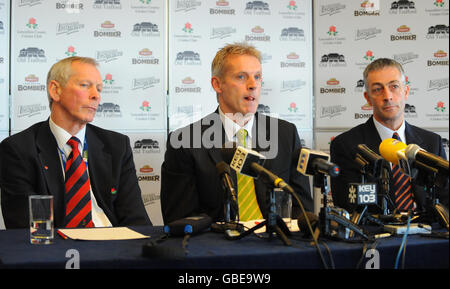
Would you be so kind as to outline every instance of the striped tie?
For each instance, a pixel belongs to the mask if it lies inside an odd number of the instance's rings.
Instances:
[[[252,177],[247,176],[237,173],[238,193],[239,218],[241,221],[245,221],[258,219],[262,219],[262,214],[259,207],[256,196],[254,181]],[[246,129],[240,129],[237,133],[238,143],[246,147],[245,139],[248,133]]]
[[[72,147],[72,151],[70,154],[65,167],[65,174],[66,178],[65,183],[65,201],[66,205],[65,220],[65,227],[68,228],[93,227],[91,211],[90,183],[88,177],[86,165],[82,158],[78,148],[79,141],[76,137],[72,137],[67,143]]]
[[[394,196],[395,198],[395,203],[399,211],[408,211],[409,209],[414,210],[413,195],[411,189],[411,182],[410,178],[401,171],[398,165],[392,164],[392,172],[393,176],[392,176]],[[396,131],[391,138],[402,141]]]

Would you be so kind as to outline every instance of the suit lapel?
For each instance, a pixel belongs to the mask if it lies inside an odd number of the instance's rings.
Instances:
[[[36,143],[38,151],[38,156],[41,163],[43,175],[47,186],[48,194],[53,195],[54,199],[54,213],[55,225],[63,223],[65,203],[64,202],[64,191],[65,193],[63,170],[57,148],[57,143],[50,129],[48,121],[45,121],[39,129],[37,136]]]
[[[86,139],[88,146],[88,162],[89,178],[97,203],[103,208],[109,208],[106,204],[110,204],[111,199],[111,189],[116,185],[111,183],[112,179],[112,158],[110,154],[104,150],[104,145],[100,138],[95,134],[89,125],[86,126]],[[106,215],[110,218],[109,214]]]
[[[365,128],[362,130],[364,135],[364,141],[367,146],[373,151],[378,154],[379,154],[379,146],[381,142],[382,141],[376,128],[373,120],[373,116],[369,118],[369,119],[365,124]]]
[[[406,144],[416,144],[421,147],[423,146],[423,139],[416,133],[414,129],[410,124],[405,121],[405,130]]]

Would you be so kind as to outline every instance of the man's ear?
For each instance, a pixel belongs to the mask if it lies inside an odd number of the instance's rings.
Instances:
[[[211,79],[211,84],[213,88],[216,92],[217,93],[222,93],[221,85],[221,81],[217,76],[213,76]]]
[[[372,104],[370,100],[370,98],[367,92],[365,90],[364,95],[364,97],[366,100],[368,104],[372,106]]]
[[[55,80],[53,80],[49,83],[48,88],[48,92],[53,101],[57,101],[56,102],[60,100],[61,88],[60,83]]]

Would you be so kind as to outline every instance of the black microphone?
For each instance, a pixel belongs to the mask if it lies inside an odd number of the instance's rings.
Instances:
[[[231,173],[229,165],[227,164],[223,161],[220,162],[216,164],[216,169],[218,174],[221,178],[223,187],[229,194],[233,202],[237,202],[236,192],[235,192],[232,179],[230,178]]]
[[[411,159],[429,166],[445,173],[448,174],[449,170],[449,162],[441,157],[429,152],[425,151],[419,146],[415,144],[409,144],[405,149],[405,153],[408,159]]]
[[[338,176],[340,171],[339,167],[336,164],[329,162],[330,156],[324,152],[313,150],[306,148],[302,148],[300,154],[297,167],[297,171],[304,175],[314,176],[316,173],[320,173],[334,177]]]
[[[255,163],[262,165],[264,164],[266,157],[261,154],[255,151],[240,146],[234,151],[234,155],[230,163],[230,167],[239,173],[248,176],[252,177],[256,179],[258,178],[259,172],[252,168],[252,164]]]
[[[376,166],[377,165],[384,160],[382,157],[374,152],[364,144],[358,144],[357,147],[359,153],[362,158],[368,162]]]

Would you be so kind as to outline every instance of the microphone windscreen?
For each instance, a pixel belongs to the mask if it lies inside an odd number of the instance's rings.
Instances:
[[[304,232],[303,233],[305,237],[309,237],[311,235],[306,221],[305,216],[304,214],[300,214],[300,215],[297,221],[300,232]],[[306,216],[307,216],[313,230],[313,232],[318,225],[319,220],[318,216],[311,212],[306,212]]]
[[[226,173],[230,175],[231,173],[229,165],[223,161],[222,161],[216,164],[216,166],[217,173],[221,176],[222,174]]]
[[[397,153],[397,152],[405,149],[406,148],[406,144],[400,141],[393,138],[389,138],[384,140],[380,143],[379,150],[380,153],[383,158],[392,163],[397,164],[399,160]]]

